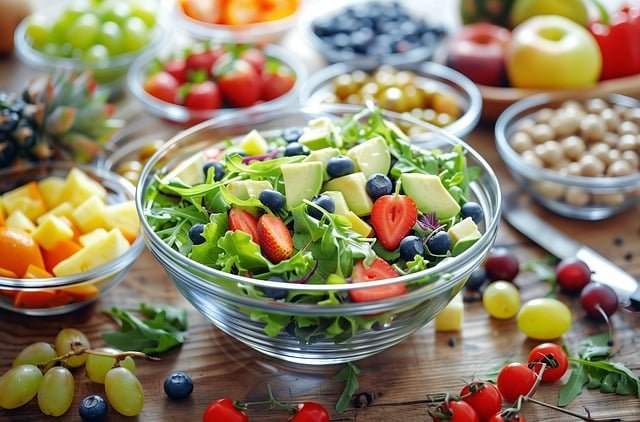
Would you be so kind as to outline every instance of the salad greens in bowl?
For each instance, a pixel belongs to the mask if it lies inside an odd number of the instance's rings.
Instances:
[[[435,127],[416,120],[409,123],[426,127],[428,131],[410,139],[396,126],[400,120],[410,118],[376,109],[342,105],[327,105],[308,109],[220,117],[190,128],[173,138],[145,164],[135,198],[147,245],[185,297],[221,330],[264,354],[303,364],[332,364],[362,359],[396,344],[429,322],[455,295],[489,252],[497,233],[501,199],[498,181],[488,164],[465,143]]]

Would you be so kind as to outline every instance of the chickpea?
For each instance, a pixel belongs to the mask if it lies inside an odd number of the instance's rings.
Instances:
[[[585,106],[586,109],[589,113],[598,114],[605,110],[608,106],[607,102],[600,98],[594,98],[586,101]]]
[[[397,86],[403,87],[413,85],[416,77],[415,73],[408,71],[403,71],[398,71],[395,76]]]
[[[535,114],[535,118],[538,123],[549,123],[550,120],[555,114],[554,110],[550,108],[544,108],[540,110]]]
[[[532,131],[535,125],[535,121],[531,118],[527,118],[520,121],[516,124],[516,130],[524,132],[530,135],[532,135]]]
[[[579,110],[583,110],[583,106],[579,101],[573,100],[566,100],[561,104],[561,108],[567,109],[569,108],[573,108]]]
[[[637,152],[631,151],[623,151],[622,154],[621,158],[626,161],[637,171],[640,166],[640,157]]]
[[[615,133],[611,132],[606,132],[603,137],[602,141],[608,145],[612,148],[615,148],[617,145],[619,136]]]
[[[627,133],[621,136],[618,141],[617,148],[621,151],[631,151],[635,150],[638,146],[638,140],[636,135]]]
[[[625,199],[625,195],[621,193],[613,193],[609,194],[593,194],[595,203],[607,206],[617,206],[623,203]]]
[[[460,112],[460,108],[456,99],[453,95],[449,94],[441,93],[437,93],[433,95],[432,102],[432,107],[437,111],[441,113],[445,113],[454,118],[459,117]]]
[[[582,156],[578,162],[581,167],[581,172],[580,172],[582,176],[592,177],[599,176],[603,175],[605,168],[604,163],[592,155],[588,154]]]
[[[612,177],[617,177],[629,175],[633,173],[633,169],[630,163],[624,160],[620,160],[614,162],[609,165],[606,171],[606,175]]]
[[[531,130],[530,134],[534,142],[540,144],[548,140],[553,139],[555,135],[553,131],[549,125],[545,124],[536,124]]]
[[[563,157],[563,152],[561,147],[558,142],[553,140],[549,140],[540,145],[536,146],[535,149],[536,154],[548,165],[553,168]]]
[[[554,200],[560,199],[564,193],[564,187],[561,185],[556,183],[545,181],[540,181],[535,183],[534,187],[539,193],[548,198]]]
[[[603,119],[599,116],[592,114],[588,114],[580,123],[580,133],[583,139],[588,142],[593,141],[601,141],[606,131],[606,127]]]
[[[521,155],[522,159],[525,163],[535,167],[539,167],[542,168],[543,166],[543,161],[532,151],[530,150],[526,150],[528,151],[524,151]]]
[[[569,204],[578,207],[582,207],[588,204],[590,200],[590,194],[581,189],[575,188],[567,188],[565,194],[565,201]]]
[[[566,173],[567,175],[576,176],[580,176],[582,167],[578,162],[571,162],[565,167]]]
[[[570,135],[574,133],[578,130],[579,126],[579,120],[565,111],[566,110],[559,110],[550,118],[548,123],[558,138]]]
[[[561,141],[561,145],[563,152],[566,157],[570,159],[575,160],[579,159],[585,151],[586,147],[584,141],[579,137],[574,135],[566,138]]]
[[[608,153],[604,160],[603,160],[606,165],[610,165],[611,163],[622,159],[622,154],[619,150],[615,149],[611,149]]]
[[[606,160],[611,149],[611,148],[608,144],[604,143],[599,143],[592,145],[588,152],[597,158],[601,161],[606,162]]]
[[[368,74],[365,72],[361,70],[356,70],[351,73],[351,78],[354,82],[358,84],[359,87],[363,86],[364,84],[368,82],[370,78]]]
[[[630,134],[637,135],[639,132],[639,128],[637,124],[633,122],[629,121],[624,121],[626,122],[622,122],[618,128],[618,133],[621,135]]]
[[[637,124],[640,124],[640,108],[637,108],[633,107],[635,108],[630,108],[624,112],[624,118],[627,120],[632,121]]]
[[[607,130],[615,132],[620,124],[621,121],[619,115],[614,110],[610,108],[605,108],[600,114],[605,123]]]
[[[520,154],[527,150],[531,149],[533,145],[533,141],[528,133],[520,131],[515,133],[511,138],[510,143],[513,149]]]

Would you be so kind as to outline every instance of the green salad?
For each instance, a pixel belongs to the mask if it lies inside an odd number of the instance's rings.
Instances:
[[[479,227],[484,219],[482,207],[469,198],[469,183],[478,176],[479,168],[467,167],[463,148],[458,144],[448,151],[422,149],[410,144],[407,136],[377,110],[365,110],[359,114],[336,121],[323,117],[313,119],[303,128],[294,127],[262,133],[254,130],[240,139],[228,140],[225,147],[215,147],[192,156],[160,175],[150,185],[145,196],[145,217],[154,232],[169,246],[190,259],[224,272],[257,279],[310,285],[323,284],[364,283],[413,273],[435,266],[444,259],[462,253],[482,236]],[[316,317],[278,314],[243,309],[255,320],[264,322],[264,331],[273,337],[285,330],[306,343],[321,335],[337,342],[348,341],[358,330],[389,322],[389,313],[364,316]],[[280,289],[240,283],[235,287],[243,294],[264,300],[323,305],[383,300],[404,294],[416,286],[399,282],[346,292]]]

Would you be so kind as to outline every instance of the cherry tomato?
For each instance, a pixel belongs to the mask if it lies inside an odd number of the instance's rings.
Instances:
[[[478,416],[474,409],[470,405],[463,401],[458,401],[450,400],[449,402],[440,404],[432,413],[433,419],[434,422],[479,422]]]
[[[502,368],[497,378],[497,386],[504,399],[510,403],[514,403],[520,395],[525,395],[532,389],[536,382],[537,378],[535,372],[522,363],[513,362]]]
[[[554,382],[561,378],[566,372],[568,368],[568,357],[564,350],[558,345],[554,343],[542,343],[532,349],[528,357],[529,367],[538,373],[542,367],[542,362],[547,364],[541,378],[543,382]]]
[[[526,420],[524,416],[519,413],[512,415],[502,415],[498,413],[494,415],[486,422],[526,422]]]
[[[207,407],[203,416],[203,422],[248,422],[248,416],[241,410],[236,407],[233,401],[227,398],[223,398],[213,402]]]
[[[329,422],[330,420],[329,414],[324,406],[316,402],[307,401],[298,404],[294,409],[296,413],[288,419],[293,422]]]
[[[161,71],[149,77],[144,84],[144,90],[154,97],[163,101],[171,103],[175,103],[179,87],[178,81],[170,74],[164,71]]]
[[[478,416],[479,422],[487,422],[491,417],[497,413],[499,413],[502,407],[502,395],[496,386],[490,382],[476,381],[464,386],[460,392],[463,401],[469,404],[474,409]]]

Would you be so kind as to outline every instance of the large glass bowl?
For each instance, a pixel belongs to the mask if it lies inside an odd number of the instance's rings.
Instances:
[[[85,306],[97,300],[100,296],[120,283],[144,248],[144,242],[140,234],[128,250],[117,258],[109,262],[88,271],[68,276],[36,279],[21,279],[0,277],[0,308],[28,315],[39,316],[46,316],[64,314]],[[111,204],[134,200],[134,188],[129,182],[111,172],[93,167],[76,165],[66,162],[51,162],[47,163],[22,166],[0,171],[0,192],[5,192],[32,181],[36,181],[51,176],[65,177],[73,167],[78,167],[92,179],[102,184],[107,191],[107,202]],[[19,292],[52,291],[90,285],[94,286],[98,293],[84,300],[75,300],[61,305],[34,307],[14,307],[13,296]]]
[[[513,176],[523,189],[530,193],[535,200],[553,212],[566,217],[584,220],[601,220],[627,210],[640,202],[640,172],[636,171],[631,175],[615,177],[590,177],[569,175],[533,163],[527,160],[512,147],[510,140],[514,134],[548,111],[560,107],[564,100],[556,100],[552,95],[542,94],[518,101],[506,109],[497,120],[495,127],[496,146],[499,154]],[[605,98],[611,105],[633,108],[640,108],[640,102],[633,98],[620,95],[612,95]],[[635,151],[640,155],[640,148]]]
[[[236,138],[255,128],[266,135],[279,133],[282,128],[305,125],[313,117],[326,116],[335,119],[347,114],[355,114],[360,108],[342,104],[298,110],[224,117],[206,122],[180,133],[171,140],[148,161],[142,173],[136,196],[136,203],[142,219],[143,235],[150,250],[165,269],[177,288],[196,309],[223,331],[264,354],[291,362],[320,365],[347,362],[367,357],[395,345],[423,326],[438,314],[463,286],[473,270],[481,264],[494,242],[500,218],[501,194],[496,176],[483,158],[462,141],[432,126],[427,127],[432,131],[411,139],[421,146],[446,150],[460,144],[466,153],[468,165],[480,167],[480,176],[470,187],[472,199],[482,206],[485,217],[480,240],[460,255],[447,259],[430,269],[397,278],[361,283],[334,285],[310,285],[259,280],[226,273],[197,263],[170,248],[151,228],[145,218],[146,195],[156,176],[195,153],[225,140]],[[299,291],[346,292],[364,287],[386,285],[397,282],[406,283],[409,287],[408,294],[378,301],[327,306],[256,299],[242,293],[242,286],[258,286]],[[261,320],[261,315],[306,317],[322,325],[334,324],[340,316],[346,324],[351,318],[371,328],[359,330],[347,341],[337,343],[323,336],[313,337],[311,342],[301,342],[298,337],[284,330],[274,337],[265,334],[265,325]],[[397,121],[401,116],[386,112],[386,118]],[[413,124],[424,124],[416,120]]]

